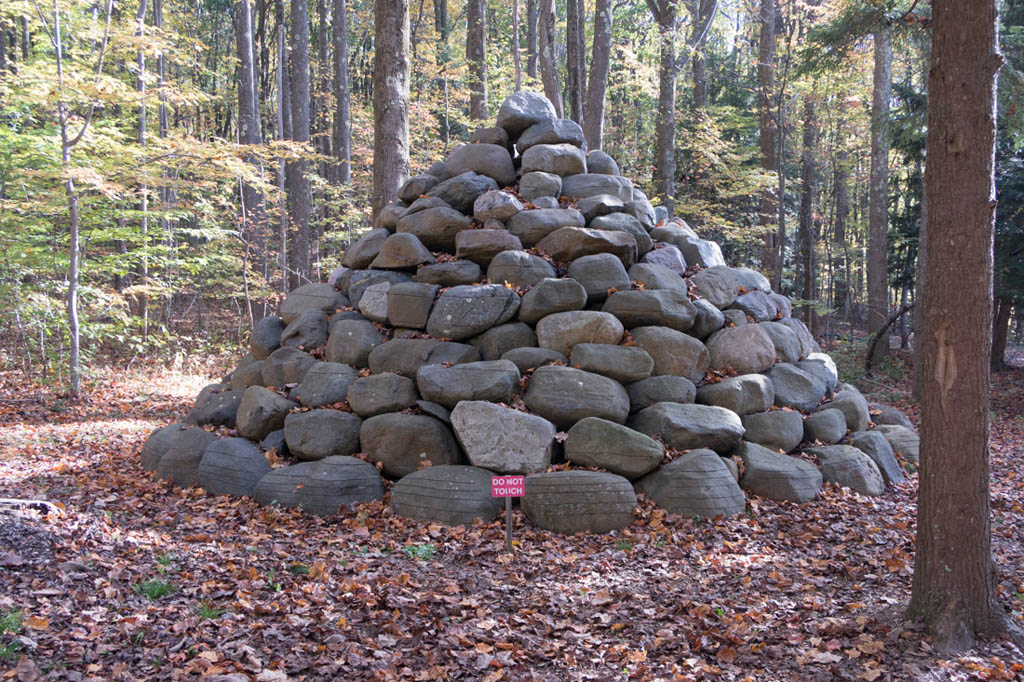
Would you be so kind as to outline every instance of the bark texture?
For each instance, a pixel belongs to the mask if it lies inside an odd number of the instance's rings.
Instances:
[[[677,4],[675,0],[646,0],[658,25],[659,37],[659,94],[655,141],[655,167],[653,175],[656,195],[671,214],[674,210],[674,189],[675,167],[674,141],[677,70],[676,59],[676,46],[677,28],[676,24]]]
[[[590,71],[588,77],[583,127],[585,139],[589,150],[600,149],[602,144],[605,102],[606,92],[610,66],[610,55],[612,39],[613,10],[611,0],[596,0],[594,23],[594,31]]]
[[[310,229],[311,197],[309,181],[306,176],[308,160],[300,159],[286,163],[286,180],[291,239],[289,243],[289,281],[292,290],[310,280]],[[310,141],[310,118],[309,29],[308,8],[306,0],[291,0],[290,81],[292,132],[291,137],[293,141],[305,144]]]
[[[583,121],[585,92],[584,21],[585,10],[583,0],[566,0],[566,68],[569,103],[569,117],[573,120],[582,125]]]
[[[337,162],[332,168],[331,178],[337,184],[350,184],[351,178],[350,90],[348,73],[347,0],[333,0],[334,61],[333,84],[336,106],[333,124],[333,152]]]
[[[868,258],[868,333],[877,333],[889,317],[887,252],[888,208],[889,107],[891,96],[892,64],[892,36],[890,27],[884,27],[874,33],[874,62],[871,143],[871,151]],[[875,362],[880,361],[888,352],[888,336],[877,343]]]
[[[527,16],[527,49],[528,53],[527,68],[527,75],[532,78],[537,78],[538,58],[538,9],[537,0],[527,0],[526,8]]]
[[[374,64],[374,135],[373,210],[374,216],[388,203],[397,196],[397,190],[409,175],[409,140],[408,117],[410,68],[409,53],[409,13],[407,0],[375,0],[375,37],[377,49]]]
[[[929,80],[927,192],[929,203],[928,287],[923,292],[924,381],[921,410],[922,420],[921,462],[915,566],[909,616],[926,624],[943,653],[969,648],[978,636],[1000,635],[1012,627],[996,600],[990,534],[989,472],[989,350],[991,345],[995,188],[994,184],[995,76],[1001,63],[998,50],[996,1],[988,0],[967,5],[954,0],[933,1],[933,59]]]
[[[470,80],[470,118],[477,120],[487,119],[487,83],[485,5],[484,0],[468,0],[467,7],[467,29],[466,58],[469,66]]]
[[[538,33],[539,63],[545,96],[553,103],[558,119],[563,117],[564,108],[555,52],[555,16],[553,0],[539,0]]]
[[[800,298],[811,302],[817,298],[816,291],[814,250],[816,238],[814,207],[817,191],[817,163],[816,154],[818,131],[816,104],[813,94],[808,94],[804,101],[804,120],[802,162],[802,184],[798,234]],[[814,308],[810,305],[802,306],[802,315],[805,323],[812,332],[814,331]]]
[[[759,141],[761,154],[762,169],[767,173],[776,172],[777,125],[772,113],[772,97],[774,85],[775,27],[776,4],[774,0],[761,0],[760,11],[761,26],[759,39],[758,72]],[[763,190],[760,215],[760,224],[763,230],[762,269],[769,280],[775,281],[774,275],[781,268],[778,262],[774,227],[778,210],[778,199],[773,188],[767,187]]]

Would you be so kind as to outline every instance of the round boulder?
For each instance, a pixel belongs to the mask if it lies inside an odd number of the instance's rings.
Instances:
[[[403,414],[382,414],[365,420],[360,431],[360,438],[363,450],[371,461],[381,463],[384,472],[390,476],[398,478],[419,470],[427,461],[434,465],[459,463],[460,455],[459,446],[448,427],[440,421],[430,416]]]
[[[555,427],[546,419],[509,408],[482,401],[464,401],[457,404],[451,415],[452,427],[468,458],[473,465],[499,473],[527,473],[543,471],[550,465],[554,447]]]
[[[477,519],[487,523],[497,518],[503,505],[502,499],[491,497],[491,483],[492,471],[472,466],[458,465],[442,465],[428,467],[405,476],[395,484],[391,491],[390,504],[397,516],[450,525],[472,525]]]
[[[522,509],[529,520],[542,529],[564,534],[583,532],[605,533],[629,527],[634,519],[633,511],[637,503],[634,491],[628,480],[615,474],[575,470],[530,475],[526,477]]]
[[[475,286],[461,286],[453,287],[442,293],[435,303],[427,324],[427,332],[435,337],[443,337],[457,341],[471,337],[509,320],[516,314],[520,301],[519,295],[514,291],[500,284]]]
[[[739,416],[733,412],[721,407],[690,404],[668,403],[658,403],[653,406],[642,410],[631,416],[627,426],[652,437],[657,436],[669,448],[679,450],[709,448],[723,455],[730,453],[743,437],[744,429]]]
[[[213,442],[207,448],[199,464],[198,473],[200,485],[208,492],[215,495],[251,496],[259,480],[270,471],[270,466],[262,451],[250,441],[243,438],[225,438]]]
[[[619,424],[595,417],[588,417],[577,422],[568,432],[564,445],[566,459],[582,467],[596,466],[632,480],[640,477],[654,469],[661,463],[665,453],[664,446],[652,438]]]
[[[359,451],[359,434],[362,420],[354,414],[337,410],[323,409],[316,409],[310,411],[289,414],[284,421],[285,436],[289,452],[301,460],[317,460],[336,455],[349,455]]]
[[[523,400],[531,411],[544,417],[552,422],[560,429],[566,429],[585,417],[601,417],[617,423],[624,423],[629,413],[629,397],[623,385],[606,377],[570,367],[549,365],[535,370]]]
[[[741,513],[745,510],[746,500],[742,491],[724,460],[713,451],[706,449],[697,449],[681,456],[643,478],[635,484],[636,490],[645,494],[661,507],[674,514],[712,518],[719,515],[729,516]]]

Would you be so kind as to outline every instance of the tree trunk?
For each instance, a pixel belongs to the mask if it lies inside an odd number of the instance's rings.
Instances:
[[[814,94],[807,94],[804,100],[804,119],[802,165],[802,187],[799,214],[799,261],[801,298],[807,301],[816,301],[814,246],[815,248],[814,205],[817,190],[816,152],[818,131]],[[814,307],[808,303],[803,308],[803,315],[806,326],[813,332],[814,328]]]
[[[351,180],[350,92],[348,75],[347,0],[333,0],[334,60],[333,85],[336,103],[333,127],[333,152],[337,163],[332,166],[331,179],[336,184],[349,184]]]
[[[674,210],[674,186],[675,166],[674,143],[675,121],[675,104],[677,73],[675,52],[677,0],[648,0],[648,5],[658,25],[659,37],[659,94],[655,136],[655,165],[653,176],[656,194],[671,215]]]
[[[540,4],[538,20],[538,32],[539,58],[542,82],[545,94],[552,103],[555,109],[557,118],[562,118],[564,110],[562,99],[562,94],[555,55],[555,17],[553,0],[539,0]]]
[[[514,64],[515,78],[515,90],[519,92],[522,88],[522,71],[520,37],[519,6],[519,0],[513,0],[513,23],[512,48]]]
[[[849,264],[847,256],[848,249],[847,245],[846,226],[850,209],[850,202],[845,151],[840,150],[837,155],[836,166],[833,180],[835,197],[835,227],[833,237],[836,255],[833,261],[833,269],[837,274],[835,281],[833,302],[840,315],[845,315],[848,308],[849,276]],[[846,128],[842,120],[837,127],[841,130]]]
[[[998,296],[995,300],[995,313],[993,317],[993,339],[991,353],[990,366],[993,371],[1004,371],[1008,368],[1005,359],[1005,353],[1008,337],[1008,329],[1014,302],[1007,296]]]
[[[290,241],[290,268],[289,272],[290,288],[295,289],[310,279],[310,224],[311,204],[310,185],[306,176],[308,161],[303,158],[286,163],[286,178],[290,226],[293,237]],[[309,86],[309,27],[307,0],[291,0],[290,83],[290,93],[292,120],[292,141],[307,145],[310,141]]]
[[[526,10],[527,14],[527,48],[528,52],[527,71],[528,76],[535,79],[537,78],[538,57],[538,9],[537,0],[527,0]]]
[[[613,9],[611,0],[596,0],[594,19],[594,32],[592,53],[583,122],[584,135],[589,150],[601,149],[602,144],[605,101],[610,65],[610,56],[612,40]]]
[[[569,117],[573,120],[582,125],[583,121],[584,92],[585,84],[584,28],[583,24],[585,11],[582,0],[566,0],[566,68],[569,102]]]
[[[279,21],[277,27],[278,60],[276,78],[278,95],[277,99],[276,118],[277,138],[282,141],[290,137],[287,114],[289,101],[287,81],[285,28],[280,16],[282,5],[278,2]],[[281,289],[283,293],[288,293],[288,217],[286,205],[286,193],[285,189],[286,179],[285,162],[278,158],[277,178],[278,194],[280,198],[279,211],[279,249],[278,256],[281,273]]]
[[[930,198],[929,247],[927,258],[928,286],[923,292],[924,387],[921,404],[921,458],[915,564],[908,616],[927,625],[939,652],[951,653],[972,647],[977,636],[993,636],[1014,631],[995,594],[995,568],[991,550],[989,484],[989,370],[992,327],[993,248],[995,209],[994,163],[996,74],[1002,61],[998,53],[996,0],[965,4],[955,0],[933,0],[933,59],[929,82],[927,190]]]
[[[484,0],[468,0],[467,7],[467,21],[466,58],[469,66],[470,80],[470,118],[474,120],[483,120],[487,118],[487,75],[486,52],[486,27],[485,4]]]
[[[397,196],[398,189],[409,175],[409,138],[408,115],[410,65],[408,56],[409,44],[409,17],[407,0],[375,0],[375,41],[376,47],[373,79],[374,123],[373,212],[375,218],[380,210]]]
[[[874,33],[874,64],[871,139],[870,197],[868,252],[868,308],[867,327],[869,334],[878,332],[889,316],[887,247],[888,209],[889,105],[891,97],[892,63],[892,42],[891,29],[885,26]],[[889,345],[887,336],[878,343],[874,361],[879,362],[888,352]]]
[[[761,22],[758,61],[758,75],[759,139],[762,167],[765,173],[776,172],[777,164],[776,156],[777,146],[776,138],[777,126],[771,111],[771,99],[774,85],[775,25],[776,4],[774,0],[761,0],[760,11]],[[762,269],[769,280],[775,282],[775,274],[782,269],[777,257],[777,249],[774,226],[777,220],[778,198],[771,187],[766,187],[762,195],[760,219],[764,242],[761,261]]]
[[[692,109],[695,113],[705,111],[707,104],[707,71],[704,51],[706,47],[707,31],[702,29],[700,19],[710,11],[714,11],[715,0],[699,0],[692,3],[691,8],[695,10],[693,32],[690,39],[694,46],[692,61],[693,93]]]
[[[140,197],[138,208],[141,214],[140,227],[140,241],[141,251],[139,263],[139,275],[143,288],[137,295],[138,312],[143,321],[143,339],[148,338],[149,317],[148,297],[144,290],[148,279],[148,233],[149,229],[148,200],[149,190],[148,183],[144,180],[140,187]],[[145,54],[141,48],[136,51],[137,89],[140,97],[138,112],[137,141],[142,150],[147,147],[147,96]],[[141,41],[145,41],[145,17],[147,9],[147,0],[141,0],[136,17],[137,30],[136,35]]]

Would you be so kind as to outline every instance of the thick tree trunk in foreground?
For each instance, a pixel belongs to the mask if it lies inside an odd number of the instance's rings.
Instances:
[[[290,83],[292,130],[291,139],[302,144],[310,142],[309,77],[309,32],[308,9],[306,0],[291,0]],[[286,163],[286,180],[288,200],[288,211],[293,235],[290,241],[290,269],[289,274],[290,288],[294,289],[308,281],[310,273],[310,225],[311,203],[310,185],[306,174],[308,163],[304,158]]]
[[[337,184],[349,184],[351,180],[350,93],[348,71],[347,10],[347,0],[333,0],[334,60],[333,85],[336,102],[336,106],[333,124],[333,152],[337,163],[332,167],[331,180]]]
[[[410,69],[409,52],[409,16],[407,0],[375,0],[375,30],[376,50],[374,64],[374,153],[372,206],[374,216],[388,203],[394,199],[401,184],[407,179],[409,171],[409,139],[408,114]]]
[[[469,66],[470,78],[470,118],[476,120],[482,120],[487,118],[487,84],[485,0],[469,0],[467,4],[467,29],[466,58]]]
[[[546,97],[552,102],[558,118],[562,118],[564,110],[562,98],[561,84],[559,80],[557,63],[555,55],[555,17],[553,0],[539,0],[538,33],[538,45],[541,76]]]
[[[765,173],[774,173],[776,169],[776,142],[777,126],[772,114],[771,100],[774,86],[775,22],[776,7],[775,0],[761,0],[760,11],[761,24],[758,63],[758,75],[759,139],[762,167]],[[773,282],[781,265],[778,261],[774,226],[777,220],[778,198],[771,187],[767,187],[763,190],[760,215],[760,224],[764,233],[761,265],[765,275]]]
[[[892,61],[892,36],[890,27],[883,27],[874,34],[874,63],[871,144],[870,197],[868,254],[868,333],[877,333],[889,317],[887,248],[888,210],[889,104],[891,97]],[[873,361],[878,362],[889,353],[888,335],[876,345],[876,356]]]
[[[655,166],[653,177],[656,194],[671,215],[674,209],[674,183],[675,167],[674,144],[675,120],[675,95],[677,76],[677,69],[675,53],[675,43],[677,31],[676,21],[677,7],[676,0],[648,0],[648,5],[658,25],[659,37],[659,96],[655,135]]]
[[[582,125],[584,112],[585,83],[584,28],[584,18],[585,10],[583,0],[566,0],[566,68],[569,103],[569,118]]]
[[[596,0],[594,23],[594,31],[591,64],[587,88],[583,127],[588,150],[600,149],[602,144],[605,100],[610,65],[613,13],[611,0]]]
[[[922,398],[921,460],[915,566],[909,616],[926,624],[941,652],[955,652],[971,647],[976,637],[1003,634],[1013,627],[995,598],[995,569],[991,552],[989,486],[989,352],[991,344],[995,189],[994,185],[995,77],[999,65],[996,0],[966,4],[953,0],[933,0],[933,59],[929,80],[927,192],[929,203],[928,287],[923,293],[924,388]]]

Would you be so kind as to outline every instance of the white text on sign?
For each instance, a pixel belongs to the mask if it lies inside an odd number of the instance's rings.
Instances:
[[[517,497],[523,497],[525,490],[525,476],[492,476],[492,497],[496,498]]]

